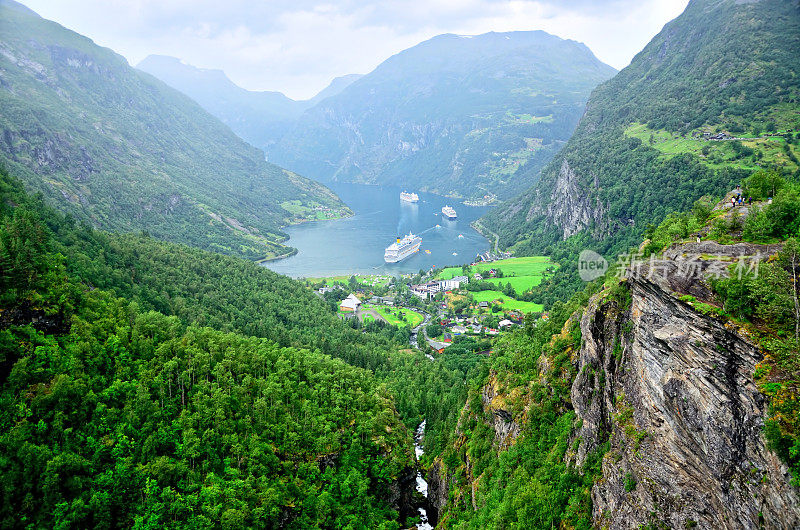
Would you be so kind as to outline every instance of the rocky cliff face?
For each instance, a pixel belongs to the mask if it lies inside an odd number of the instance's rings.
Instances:
[[[565,158],[558,173],[554,188],[549,199],[545,201],[534,200],[525,220],[529,222],[538,216],[544,215],[549,223],[555,225],[560,230],[563,240],[583,230],[592,229],[594,237],[601,238],[609,235],[609,222],[607,218],[607,209],[596,195],[597,184],[595,180],[592,186],[586,186]],[[541,204],[547,204],[546,209]]]
[[[700,312],[702,302],[714,302],[707,276],[728,274],[728,266],[738,261],[751,267],[753,255],[768,256],[780,250],[778,245],[724,244],[707,241],[678,245],[666,251],[662,260],[643,263],[628,270],[629,277],[616,287],[600,290],[572,320],[579,319],[581,339],[571,358],[573,378],[566,408],[574,410],[575,420],[565,460],[571,469],[579,470],[603,453],[600,477],[591,487],[592,521],[598,528],[800,528],[800,499],[787,468],[767,446],[763,430],[768,404],[754,382],[754,372],[763,355],[745,331],[722,318]],[[493,374],[479,393],[482,410],[474,411],[465,406],[454,440],[461,458],[453,470],[440,461],[431,468],[429,477],[431,501],[447,522],[448,510],[477,510],[488,495],[468,451],[459,450],[470,443],[463,425],[481,423],[493,431],[492,451],[497,455],[524,440],[527,416],[524,412],[535,404],[528,397],[515,408],[504,405],[516,390],[501,387]],[[539,374],[551,373],[553,359],[541,354],[538,361]]]
[[[680,275],[680,260],[666,267],[669,272],[655,279],[647,268],[627,281],[630,303],[598,294],[590,303],[580,322],[584,343],[575,361],[579,370],[572,387],[572,402],[583,425],[576,434],[582,441],[574,457],[576,465],[581,465],[589,452],[606,441],[611,444],[603,462],[603,477],[592,489],[594,523],[612,529],[657,524],[673,528],[797,528],[800,524],[800,499],[785,466],[766,447],[763,430],[767,403],[752,379],[761,357],[758,349],[741,330],[712,317],[701,315],[676,295],[685,292],[702,293],[696,282]],[[716,251],[731,253],[739,250],[717,245]],[[672,250],[673,259],[686,254],[680,250]]]

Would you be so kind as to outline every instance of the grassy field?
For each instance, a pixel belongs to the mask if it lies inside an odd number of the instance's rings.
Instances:
[[[415,327],[423,321],[423,316],[415,311],[405,308],[390,307],[379,305],[374,305],[366,304],[362,306],[362,310],[374,310],[390,324],[398,326],[408,326]],[[399,318],[399,314],[404,315],[405,319],[404,321]]]
[[[651,130],[644,124],[634,123],[625,130],[625,135],[639,139],[646,145],[650,145],[668,157],[688,153],[696,155],[706,164],[712,167],[738,167],[743,169],[754,170],[759,168],[754,158],[750,156],[738,158],[731,141],[711,141],[661,130]],[[760,165],[769,164],[794,169],[798,167],[790,159],[785,150],[786,140],[780,137],[753,137],[752,133],[741,133],[736,136],[748,139],[741,140],[742,145],[759,153],[761,158],[757,161]],[[800,156],[800,152],[796,146],[789,145],[788,148],[796,157]]]
[[[473,297],[476,302],[486,301],[491,303],[495,300],[499,300],[503,303],[500,304],[504,310],[518,310],[524,313],[535,312],[541,312],[543,309],[543,305],[530,302],[519,301],[504,295],[496,291],[481,291],[479,292],[472,292]]]
[[[300,200],[289,200],[281,203],[281,207],[285,210],[295,215],[301,216],[308,220],[328,220],[337,219],[353,214],[349,209],[329,209],[318,203],[313,203],[305,205]]]
[[[526,276],[495,278],[490,278],[485,281],[495,284],[501,283],[504,285],[510,283],[517,293],[523,293],[542,282],[543,277],[540,275],[526,275]]]
[[[548,268],[557,266],[546,256],[534,256],[532,257],[518,257],[487,263],[481,263],[471,267],[472,273],[485,271],[500,268],[504,276],[500,278],[488,278],[487,282],[504,285],[510,283],[517,293],[523,293],[542,282],[545,272]],[[496,299],[503,300],[502,307],[506,310],[516,309],[525,312],[539,312],[543,309],[541,305],[536,303],[520,301],[508,297],[497,291],[471,292],[476,302],[485,301],[491,302]],[[449,279],[455,276],[462,275],[464,271],[459,267],[450,267],[441,270],[436,277],[443,279]]]
[[[392,281],[392,276],[384,275],[357,275],[355,277],[359,283],[375,287],[380,286],[386,286]],[[324,281],[326,285],[331,286],[339,284],[347,285],[350,277],[350,275],[342,275],[340,276],[314,278],[307,278],[305,279],[312,283],[318,283]]]
[[[547,256],[533,256],[531,257],[518,257],[487,263],[480,263],[472,267],[472,272],[484,272],[494,268],[500,268],[505,276],[501,281],[507,284],[507,277],[515,277],[519,278],[523,277],[534,276],[541,277],[546,269],[554,265]],[[449,279],[455,276],[462,275],[464,271],[459,267],[450,267],[440,270],[437,277],[441,279]]]

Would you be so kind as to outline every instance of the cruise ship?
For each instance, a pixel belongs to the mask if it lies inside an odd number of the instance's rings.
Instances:
[[[409,232],[405,237],[397,239],[395,243],[386,248],[384,258],[386,263],[395,263],[400,261],[417,252],[423,239],[419,236]]]
[[[447,218],[452,220],[457,218],[457,214],[455,210],[451,207],[448,204],[441,209],[442,214],[446,216]]]
[[[409,193],[405,191],[403,191],[400,195],[400,200],[406,202],[415,203],[419,202],[419,198],[418,194],[414,193]]]

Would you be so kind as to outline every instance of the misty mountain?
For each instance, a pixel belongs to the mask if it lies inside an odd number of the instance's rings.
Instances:
[[[329,189],[264,161],[263,153],[240,139],[232,131],[189,98],[147,74],[130,67],[124,58],[59,25],[44,19],[13,1],[0,2],[0,159],[33,190],[41,192],[51,203],[94,226],[125,231],[144,230],[160,238],[253,258],[283,254],[290,250],[280,243],[286,239],[280,225],[325,215],[336,216],[348,211]]]
[[[521,191],[535,181],[539,171],[569,138],[583,111],[588,94],[596,85],[614,75],[614,69],[598,60],[585,45],[537,31],[528,32],[492,33],[477,36],[441,35],[395,55],[340,92],[306,111],[289,134],[267,152],[271,160],[321,181],[345,181],[378,184],[394,184],[456,196],[478,197],[490,194],[507,197]]]
[[[325,89],[309,100],[297,101],[289,98],[282,93],[273,91],[250,91],[242,88],[232,82],[223,71],[214,69],[202,69],[189,65],[174,57],[151,54],[138,64],[137,68],[150,74],[192,98],[210,113],[218,118],[241,137],[253,145],[263,149],[273,144],[292,127],[297,118],[306,110],[323,99],[338,94],[361,75],[355,74],[337,77]]]

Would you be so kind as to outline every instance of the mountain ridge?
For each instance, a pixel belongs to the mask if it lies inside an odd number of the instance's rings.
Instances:
[[[289,134],[268,151],[270,159],[323,182],[334,180],[378,184],[395,184],[458,197],[508,196],[534,182],[540,169],[568,137],[583,110],[590,89],[613,74],[614,69],[600,62],[585,45],[559,38],[541,31],[492,33],[474,36],[440,35],[392,56],[341,92],[306,111]]]
[[[541,252],[548,248],[565,248],[565,241],[577,238],[602,250],[620,251],[636,243],[649,223],[657,222],[672,211],[688,208],[700,195],[724,193],[757,168],[773,165],[791,173],[798,170],[796,140],[792,132],[800,129],[800,120],[793,110],[800,101],[800,85],[797,81],[800,22],[798,3],[769,1],[749,2],[692,0],[681,15],[666,25],[626,68],[594,90],[574,135],[543,172],[540,182],[482,218],[481,225],[500,235],[501,245],[523,254]],[[563,193],[568,183],[572,193]]]
[[[305,100],[295,100],[278,91],[251,91],[236,85],[223,70],[198,68],[174,57],[162,55],[149,55],[137,64],[136,68],[157,78],[193,99],[207,111],[221,120],[242,138],[260,149],[266,149],[280,139],[304,111],[326,98],[336,94],[359,78],[360,74],[351,74],[334,78],[328,85],[312,98]]]
[[[29,189],[41,192],[52,202],[81,220],[106,229],[145,230],[160,238],[253,258],[280,256],[293,250],[281,244],[287,239],[280,226],[318,217],[324,211],[333,216],[347,214],[347,209],[329,189],[266,162],[262,153],[242,140],[192,100],[148,74],[131,68],[125,59],[109,49],[97,46],[89,39],[6,1],[0,5],[0,102],[5,110],[0,118],[0,158],[24,180]]]

